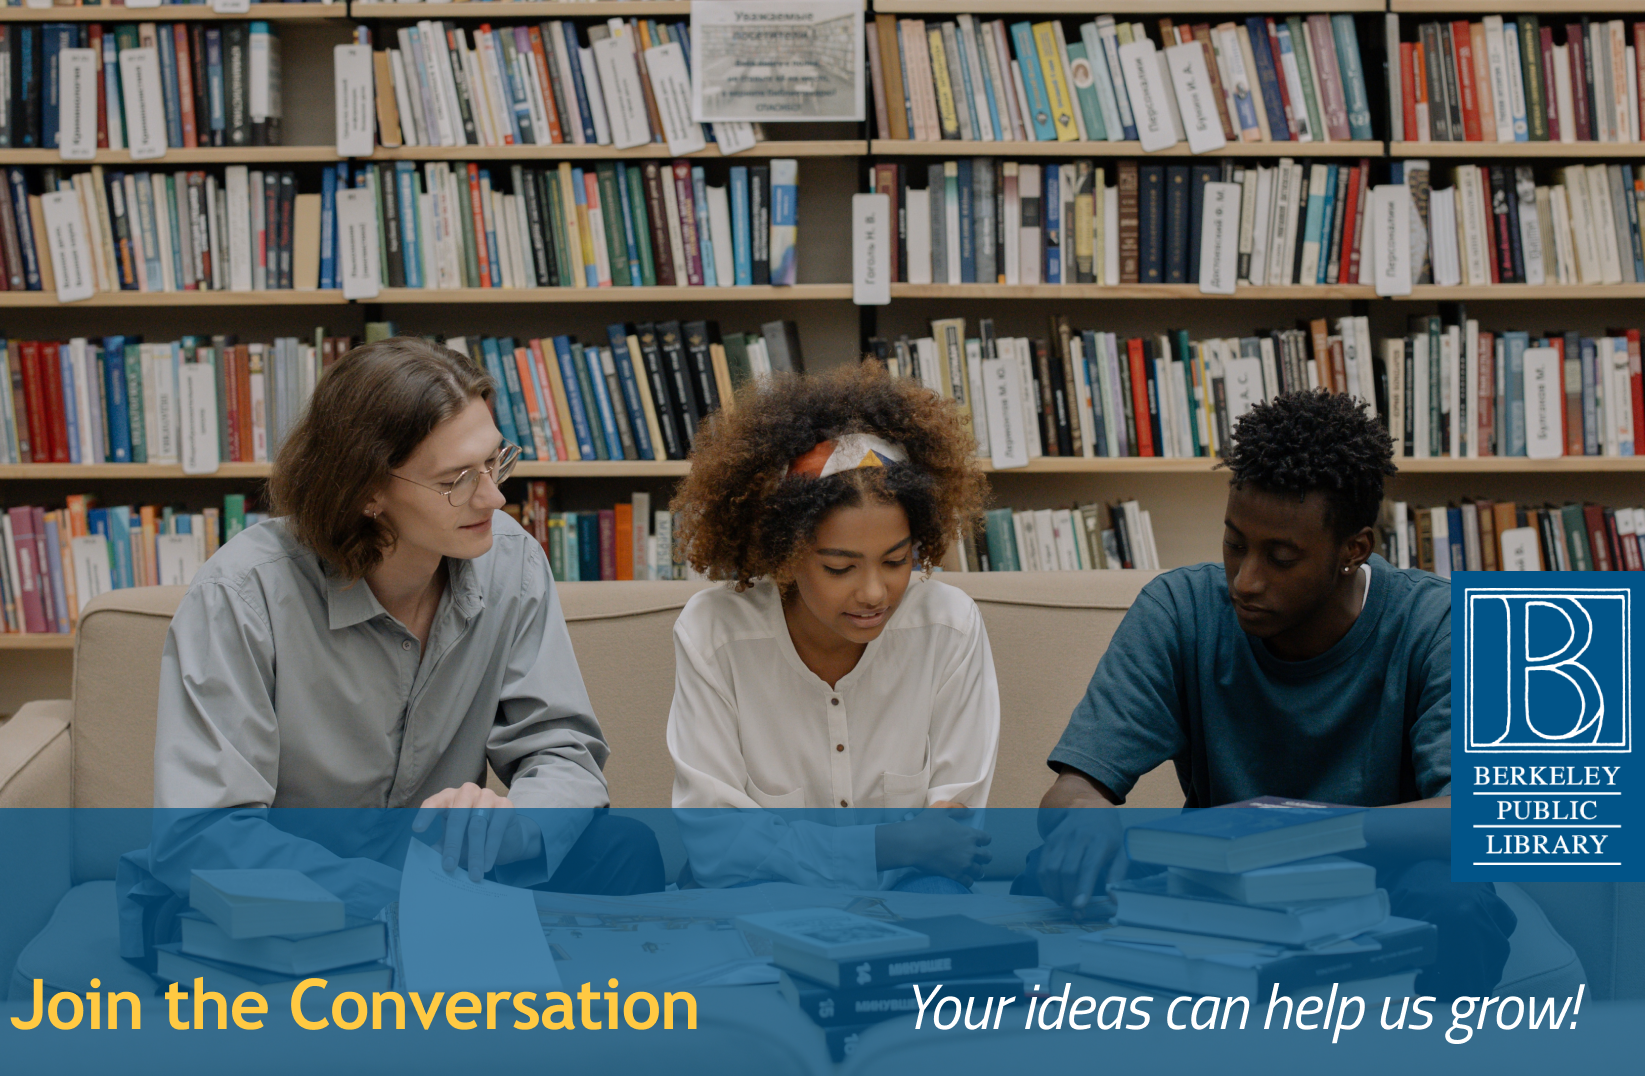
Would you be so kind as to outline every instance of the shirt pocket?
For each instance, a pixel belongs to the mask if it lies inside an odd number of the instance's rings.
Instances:
[[[760,807],[769,809],[786,808],[799,808],[805,806],[805,790],[803,786],[787,792],[779,793],[768,792],[756,785],[751,777],[745,780],[745,791]]]
[[[921,772],[909,775],[883,771],[882,776],[882,806],[888,808],[920,808],[925,806],[930,776],[929,758]]]

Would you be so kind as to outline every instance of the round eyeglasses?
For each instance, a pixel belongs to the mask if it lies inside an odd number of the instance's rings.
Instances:
[[[452,507],[464,507],[471,501],[478,488],[481,473],[490,475],[494,485],[501,486],[511,475],[519,459],[521,452],[520,446],[505,441],[489,465],[463,470],[453,482],[431,485],[418,482],[391,472],[391,476],[443,495]]]

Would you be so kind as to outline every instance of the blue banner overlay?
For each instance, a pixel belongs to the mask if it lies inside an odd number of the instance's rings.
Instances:
[[[1645,580],[1629,573],[1465,572],[1452,574],[1453,650],[1453,876],[1459,880],[1567,881],[1645,881],[1645,793],[1634,763],[1637,670],[1645,668],[1645,645],[1638,632]]]
[[[1639,895],[1599,881],[1522,887],[1450,879],[1448,811],[1220,807],[1202,811],[494,811],[489,815],[384,810],[0,811],[0,968],[11,970],[0,1012],[0,1068],[9,1073],[447,1072],[515,1066],[557,1072],[905,1073],[911,1064],[976,1073],[1048,1064],[1223,1073],[1491,1066],[1494,1072],[1544,1072],[1574,1060],[1636,1064],[1644,935],[1617,914]]]

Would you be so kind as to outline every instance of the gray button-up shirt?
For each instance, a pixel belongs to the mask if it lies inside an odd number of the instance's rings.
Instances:
[[[504,512],[495,513],[493,548],[475,560],[447,560],[449,583],[440,601],[424,652],[408,629],[384,610],[364,580],[351,584],[325,572],[316,554],[292,537],[282,519],[264,522],[240,534],[211,557],[196,577],[171,624],[163,655],[155,759],[156,807],[414,807],[441,789],[483,781],[487,760],[510,788],[512,802],[521,807],[599,807],[609,803],[601,768],[608,752],[578,668],[546,559],[537,543]]]

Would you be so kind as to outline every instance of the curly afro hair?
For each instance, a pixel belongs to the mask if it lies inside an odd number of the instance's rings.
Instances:
[[[1231,449],[1220,465],[1229,468],[1236,486],[1297,495],[1299,499],[1316,490],[1325,493],[1328,522],[1340,540],[1376,523],[1383,495],[1384,478],[1395,474],[1390,436],[1353,397],[1319,390],[1288,393],[1248,410],[1233,430]]]
[[[977,466],[974,440],[962,423],[957,406],[909,379],[892,379],[878,362],[866,362],[811,376],[780,375],[742,389],[731,408],[713,415],[697,433],[690,474],[681,484],[670,507],[680,515],[678,538],[682,559],[712,578],[731,580],[742,590],[761,577],[786,582],[787,570],[809,544],[822,520],[834,509],[872,503],[899,503],[907,514],[918,557],[927,569],[940,560],[955,537],[974,528],[988,489]],[[791,461],[825,441],[848,433],[872,433],[905,449],[909,461],[880,468],[860,468],[821,478],[787,476]]]

